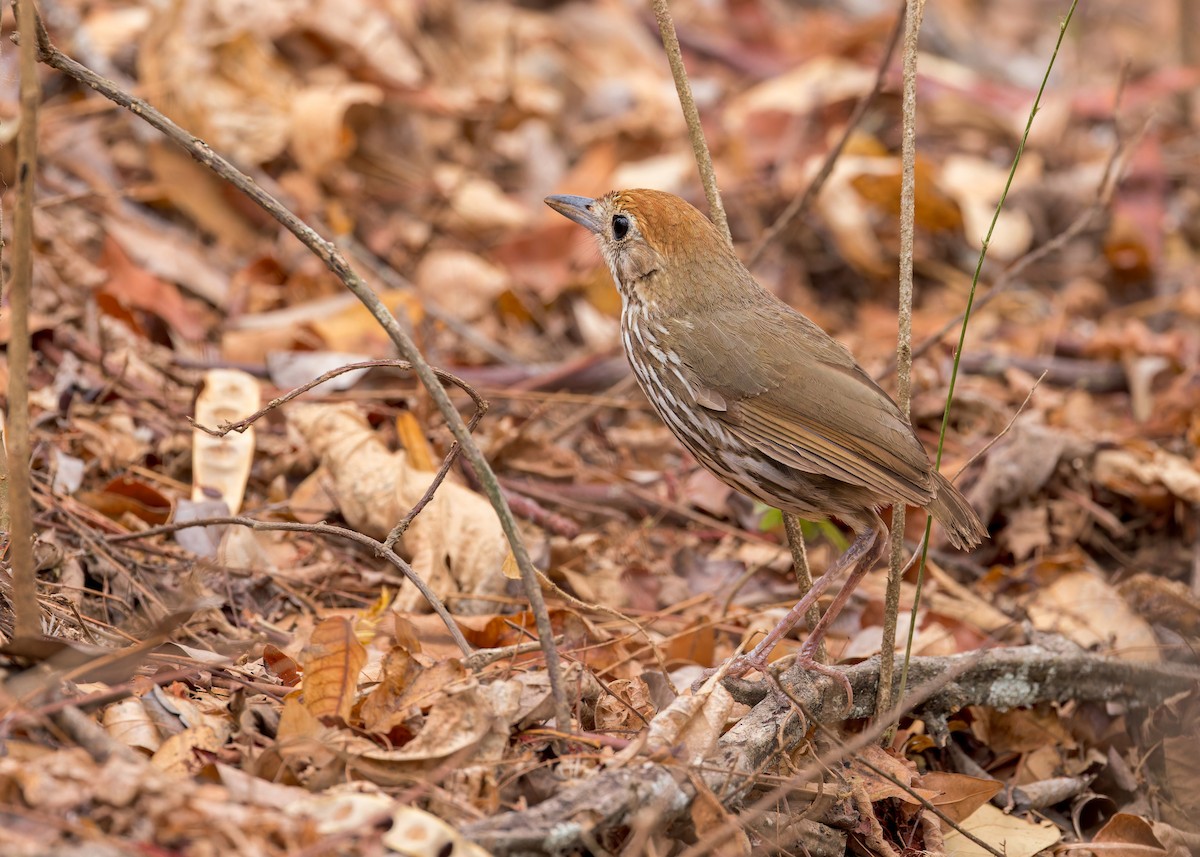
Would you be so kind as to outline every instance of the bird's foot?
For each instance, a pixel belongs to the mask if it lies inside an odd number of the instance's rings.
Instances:
[[[842,685],[846,695],[846,704],[845,709],[848,713],[852,708],[854,696],[852,687],[849,680],[844,671],[835,667],[819,663],[810,655],[802,651],[793,664],[789,671],[796,669],[814,672],[828,676]]]
[[[710,678],[718,673],[723,673],[723,678],[732,679],[742,679],[747,673],[756,670],[768,676],[768,662],[765,654],[759,655],[752,651],[732,658],[720,667],[707,669],[692,685],[693,692],[698,691]]]

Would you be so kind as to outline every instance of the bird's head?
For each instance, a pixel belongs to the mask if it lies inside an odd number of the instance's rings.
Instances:
[[[702,213],[680,198],[665,192],[646,189],[612,191],[597,199],[567,195],[550,196],[544,201],[554,210],[585,227],[594,234],[623,298],[637,296],[647,301],[680,296],[672,292],[688,292],[696,282],[713,282],[715,272],[704,269],[730,262],[741,267],[718,230]]]

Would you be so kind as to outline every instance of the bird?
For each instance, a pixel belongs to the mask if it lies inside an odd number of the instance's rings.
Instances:
[[[652,189],[627,189],[596,198],[555,194],[544,199],[549,207],[593,233],[621,297],[621,340],[636,380],[660,418],[699,463],[737,492],[809,521],[837,519],[854,532],[854,540],[779,623],[751,651],[730,660],[724,675],[741,678],[753,669],[767,675],[768,657],[836,579],[847,579],[802,646],[795,662],[810,669],[831,672],[814,660],[821,639],[862,578],[886,552],[890,534],[879,510],[900,503],[924,508],[944,527],[949,541],[960,550],[977,546],[988,534],[968,500],[935,467],[903,412],[860,366],[849,350],[815,323],[761,285],[739,259],[721,231],[701,212],[678,196]]]

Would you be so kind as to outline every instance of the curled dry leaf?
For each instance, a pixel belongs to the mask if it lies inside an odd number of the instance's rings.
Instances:
[[[423,727],[413,739],[402,747],[390,750],[373,747],[360,752],[349,763],[355,772],[373,782],[383,785],[392,785],[410,781],[413,773],[433,769],[453,755],[458,765],[465,764],[475,753],[495,724],[500,725],[493,709],[492,696],[473,681],[469,681],[449,692],[440,694],[425,717]]]
[[[1200,471],[1186,458],[1155,448],[1150,450],[1134,449],[1111,449],[1098,452],[1095,461],[1095,473],[1097,481],[1116,492],[1127,496],[1138,497],[1138,487],[1164,487],[1176,497],[1194,504],[1200,504]]]
[[[631,734],[638,732],[645,726],[645,721],[655,717],[656,710],[651,698],[651,692],[645,681],[640,676],[629,679],[618,679],[608,683],[609,693],[599,699],[595,707],[595,730],[602,733]]]
[[[264,32],[242,23],[240,27],[227,26],[207,0],[185,0],[159,7],[142,40],[138,54],[139,77],[147,98],[179,123],[234,160],[255,165],[280,155],[286,145],[290,129],[290,107],[297,85],[289,68],[280,58]]]
[[[356,59],[368,69],[373,76],[391,86],[406,88],[415,86],[421,82],[423,71],[420,62],[404,36],[404,31],[417,31],[417,8],[404,3],[347,3],[342,0],[312,0],[301,4],[285,4],[287,18],[295,21],[327,40],[353,51]]]
[[[102,721],[105,729],[113,738],[126,746],[137,748],[153,753],[162,745],[162,738],[140,697],[130,697],[107,707],[104,712]]]
[[[310,175],[320,177],[332,166],[340,162],[353,151],[355,136],[345,121],[348,110],[355,105],[379,105],[383,99],[383,90],[370,84],[350,82],[333,83],[308,86],[296,95],[292,105],[292,151],[301,169]]]
[[[867,761],[875,768],[882,771],[928,800],[933,800],[938,794],[930,788],[917,788],[913,786],[916,770],[912,763],[874,744],[864,748],[851,762],[846,775],[852,785],[861,787],[868,800],[873,803],[888,798],[897,798],[906,803],[919,804],[910,792],[888,778],[861,764],[859,760]]]
[[[1114,815],[1095,836],[1092,841],[1103,846],[1098,852],[1107,857],[1167,857],[1167,850],[1155,835],[1149,822],[1137,815],[1122,812]]]
[[[237,514],[241,507],[255,452],[255,432],[252,426],[241,432],[232,432],[220,439],[198,429],[193,430],[193,478],[192,501],[197,502],[218,498],[224,501],[231,514]],[[204,386],[195,406],[195,420],[201,427],[214,428],[243,419],[258,410],[261,402],[257,380],[244,371],[231,369],[215,369],[205,373]]]
[[[957,155],[946,158],[942,163],[938,184],[956,201],[962,214],[965,239],[973,245],[982,240],[996,213],[996,208],[1008,180],[1009,168],[975,156]],[[1006,206],[999,214],[988,251],[991,256],[1004,260],[1012,260],[1028,250],[1033,237],[1033,226],[1025,212]],[[1027,187],[1038,179],[1039,167],[1032,158],[1023,158],[1014,180],[1014,189]]]
[[[647,749],[671,753],[677,745],[683,744],[687,761],[699,763],[710,755],[724,729],[726,721],[733,706],[733,699],[723,685],[709,681],[699,694],[678,696],[652,720],[646,738]]]
[[[329,473],[338,504],[349,525],[374,537],[382,537],[421,499],[433,475],[410,466],[406,452],[389,452],[367,425],[362,416],[351,406],[306,405],[292,408],[288,417]],[[466,488],[448,480],[442,484],[431,503],[416,517],[404,538],[404,549],[412,558],[413,568],[439,596],[498,594],[506,585],[501,569],[508,551],[507,542],[489,502]],[[410,586],[397,595],[396,608],[404,613],[424,608],[423,598]],[[484,606],[459,601],[458,607],[465,612]]]
[[[512,200],[493,182],[480,176],[467,173],[454,165],[442,165],[434,170],[434,183],[448,197],[452,216],[448,225],[475,231],[516,229],[523,226],[532,219],[532,214],[526,207]]]
[[[1194,636],[1200,635],[1200,599],[1184,582],[1168,580],[1158,575],[1143,572],[1134,575],[1118,584],[1118,592],[1139,614],[1152,623],[1160,624],[1183,635]]]

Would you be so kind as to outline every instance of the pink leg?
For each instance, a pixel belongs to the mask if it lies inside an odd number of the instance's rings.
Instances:
[[[813,630],[801,651],[800,662],[813,664],[812,654],[816,649],[828,626],[842,608],[861,579],[878,558],[887,542],[887,530],[879,520],[876,527],[860,534],[844,554],[819,578],[813,584],[811,589],[765,637],[751,652],[733,659],[725,674],[731,677],[741,677],[752,669],[766,672],[767,658],[776,645],[802,620],[809,609],[833,581],[849,569],[852,573],[836,597],[832,605]]]
[[[883,530],[884,535],[873,544],[870,551],[852,572],[803,645],[794,665],[828,675],[841,683],[846,692],[848,710],[853,702],[853,690],[843,672],[816,662],[814,656],[828,628],[839,614],[862,579],[872,568],[886,549],[888,542],[887,531]]]

